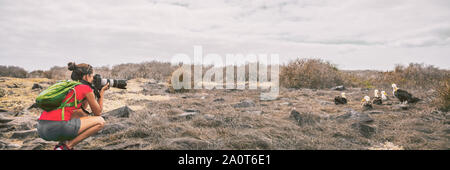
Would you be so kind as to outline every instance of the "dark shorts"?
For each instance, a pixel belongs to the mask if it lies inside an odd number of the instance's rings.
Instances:
[[[38,135],[43,139],[49,141],[61,141],[70,140],[78,136],[78,132],[80,128],[81,123],[79,118],[75,118],[77,119],[72,119],[68,121],[58,121],[42,120],[38,120],[38,127],[37,125]]]

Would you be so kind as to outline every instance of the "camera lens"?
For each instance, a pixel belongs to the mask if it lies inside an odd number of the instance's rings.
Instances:
[[[102,79],[100,75],[99,76],[98,74],[94,76],[94,86],[98,89],[100,89],[108,83],[109,83],[110,87],[112,87],[122,89],[126,89],[127,84],[127,80],[123,80],[107,79]]]
[[[127,84],[126,80],[114,80],[117,81],[113,84],[117,85],[114,87],[121,89],[126,89]]]

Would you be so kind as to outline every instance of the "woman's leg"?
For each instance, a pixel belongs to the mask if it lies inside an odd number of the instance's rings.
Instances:
[[[74,119],[83,117],[87,117],[88,115],[83,112],[82,109],[78,109],[74,110],[71,116],[71,119]]]
[[[87,114],[86,114],[81,108],[79,109],[74,110],[71,116],[71,119],[79,118],[84,117],[89,115]],[[85,106],[86,106],[86,107],[84,107],[86,110],[88,102],[87,104],[87,101],[84,101],[82,105],[82,107]]]
[[[87,117],[81,117],[80,120],[81,125],[78,133],[78,136],[71,140],[66,143],[66,145],[70,148],[71,148],[83,140],[99,131],[104,127],[105,123],[104,119],[100,116],[89,116]]]

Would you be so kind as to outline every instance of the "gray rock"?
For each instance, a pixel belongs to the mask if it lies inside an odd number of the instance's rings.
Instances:
[[[239,108],[254,107],[255,105],[255,103],[251,100],[244,100],[239,103],[233,105],[234,108]]]
[[[8,128],[10,125],[6,123],[1,123],[0,125],[0,129],[4,128]]]
[[[364,113],[373,114],[382,114],[385,112],[378,110],[371,110]]]
[[[2,141],[0,141],[0,149],[7,149],[8,143],[6,143]]]
[[[157,80],[153,79],[149,79],[148,84],[157,84],[159,82]]]
[[[292,110],[290,116],[290,118],[294,119],[297,123],[299,126],[308,125],[313,125],[320,121],[320,117],[311,113],[301,113],[295,110]]]
[[[408,110],[409,109],[409,105],[405,104],[397,104],[399,105],[394,105],[392,108],[392,110],[397,111],[404,110]]]
[[[376,132],[376,128],[374,126],[363,123],[355,123],[351,125],[352,127],[353,128],[359,131],[360,134],[365,137],[368,138],[372,137]]]
[[[15,119],[3,117],[0,116],[0,123],[7,123],[12,121]]]
[[[8,117],[9,116],[15,116],[19,114],[11,111],[10,111],[2,109],[0,109],[0,117],[4,116]]]
[[[198,114],[198,112],[185,112],[177,116],[180,118],[183,118],[190,119],[194,116]]]
[[[16,131],[12,133],[11,137],[9,138],[16,139],[22,139],[34,137],[37,137],[37,129],[32,129],[30,130]]]
[[[362,113],[357,116],[357,120],[362,123],[369,123],[374,121],[368,114]]]
[[[214,120],[215,120],[215,116],[211,114],[204,114],[203,117],[207,120],[211,120],[209,121]]]
[[[360,128],[359,126],[360,130],[359,130],[361,134],[362,135],[367,138],[369,138],[375,134],[376,132],[376,128],[370,125],[364,124],[359,124]]]
[[[255,111],[247,111],[247,113],[252,114],[261,115],[265,112],[257,110]]]
[[[195,112],[199,113],[201,111],[194,109],[186,109],[183,111],[188,112]]]
[[[126,129],[128,127],[123,124],[119,123],[114,123],[116,124],[106,124],[104,128],[98,133],[102,135],[112,134]]]
[[[17,149],[21,147],[19,144],[10,143],[6,144],[5,150],[6,149]]]
[[[444,129],[443,132],[447,134],[447,135],[450,134],[450,128],[446,128],[448,129]]]
[[[16,117],[14,120],[4,125],[8,128],[9,131],[15,131],[30,130],[37,127],[37,123],[36,119],[35,119],[31,117]]]
[[[431,113],[431,114],[436,115],[441,115],[445,116],[447,115],[443,114],[444,113],[438,110],[433,110]],[[448,118],[447,117],[447,119],[448,119]]]
[[[22,84],[14,83],[12,84],[8,84],[7,87],[10,88],[21,88],[22,86]]]
[[[40,138],[34,138],[36,139],[28,140],[24,141],[23,146],[19,149],[24,150],[43,150],[48,148],[52,148],[55,144],[55,142],[46,141]]]
[[[347,89],[342,85],[340,86],[338,86],[331,88],[331,90],[342,91]]]
[[[383,104],[386,105],[393,105],[393,102],[391,101],[383,101]]]
[[[42,89],[44,88],[40,85],[36,83],[34,85],[33,83],[32,90],[37,89]]]
[[[361,123],[369,123],[374,121],[369,115],[368,113],[362,113],[352,110],[354,109],[350,109],[344,114],[336,117],[336,119],[347,119],[352,118],[350,119],[356,120]]]
[[[213,102],[222,102],[226,101],[222,98],[216,98],[218,99],[214,99]]]
[[[206,149],[209,147],[210,143],[206,141],[201,141],[203,140],[196,139],[189,137],[180,137],[182,138],[177,138],[171,139],[168,141],[169,145],[172,149],[193,150]]]
[[[113,118],[111,117],[120,118],[128,118],[130,114],[134,113],[135,112],[128,107],[129,106],[125,106],[120,108],[104,113],[104,116],[102,116],[106,119]]]
[[[6,95],[6,91],[4,89],[0,88],[0,97],[4,97]]]
[[[30,107],[27,108],[27,110],[36,109],[34,108],[39,109],[39,105],[38,107],[37,103],[33,103]]]
[[[329,105],[334,105],[334,103],[329,101],[319,101],[319,104],[324,106]]]
[[[110,150],[123,150],[133,148],[137,148],[141,147],[141,144],[139,143],[130,143],[124,142],[126,143],[113,144],[107,145],[107,146],[103,148],[99,148],[99,149]]]
[[[183,110],[177,108],[174,108],[170,109],[167,113],[171,115],[178,115],[184,112]]]
[[[341,120],[349,119],[352,115],[351,113],[347,113],[340,115],[336,117],[336,119]]]
[[[428,128],[422,127],[418,127],[414,129],[417,131],[422,132],[428,134],[432,134],[433,132],[434,131]]]
[[[195,116],[199,114],[199,111],[197,110],[189,109],[185,109],[187,110],[183,110],[185,111],[181,113],[170,117],[169,119],[170,121],[185,120],[189,120],[193,118]]]
[[[278,100],[278,97],[276,95],[270,94],[264,94],[260,95],[259,101],[271,101]]]
[[[292,103],[288,102],[284,102],[279,104],[281,106],[292,106]]]

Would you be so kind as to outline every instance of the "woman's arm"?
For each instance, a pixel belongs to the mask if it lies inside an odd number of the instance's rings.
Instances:
[[[109,90],[109,84],[108,82],[100,91],[100,96],[97,102],[95,99],[95,96],[93,92],[88,93],[86,94],[86,98],[92,111],[95,116],[101,116],[102,111],[103,107],[103,103],[104,93],[108,88]]]
[[[95,96],[93,92],[91,92],[86,94],[86,98],[88,102],[93,114],[97,116],[100,116],[102,111],[103,97],[103,95],[100,95],[100,97],[98,101],[95,100]]]

